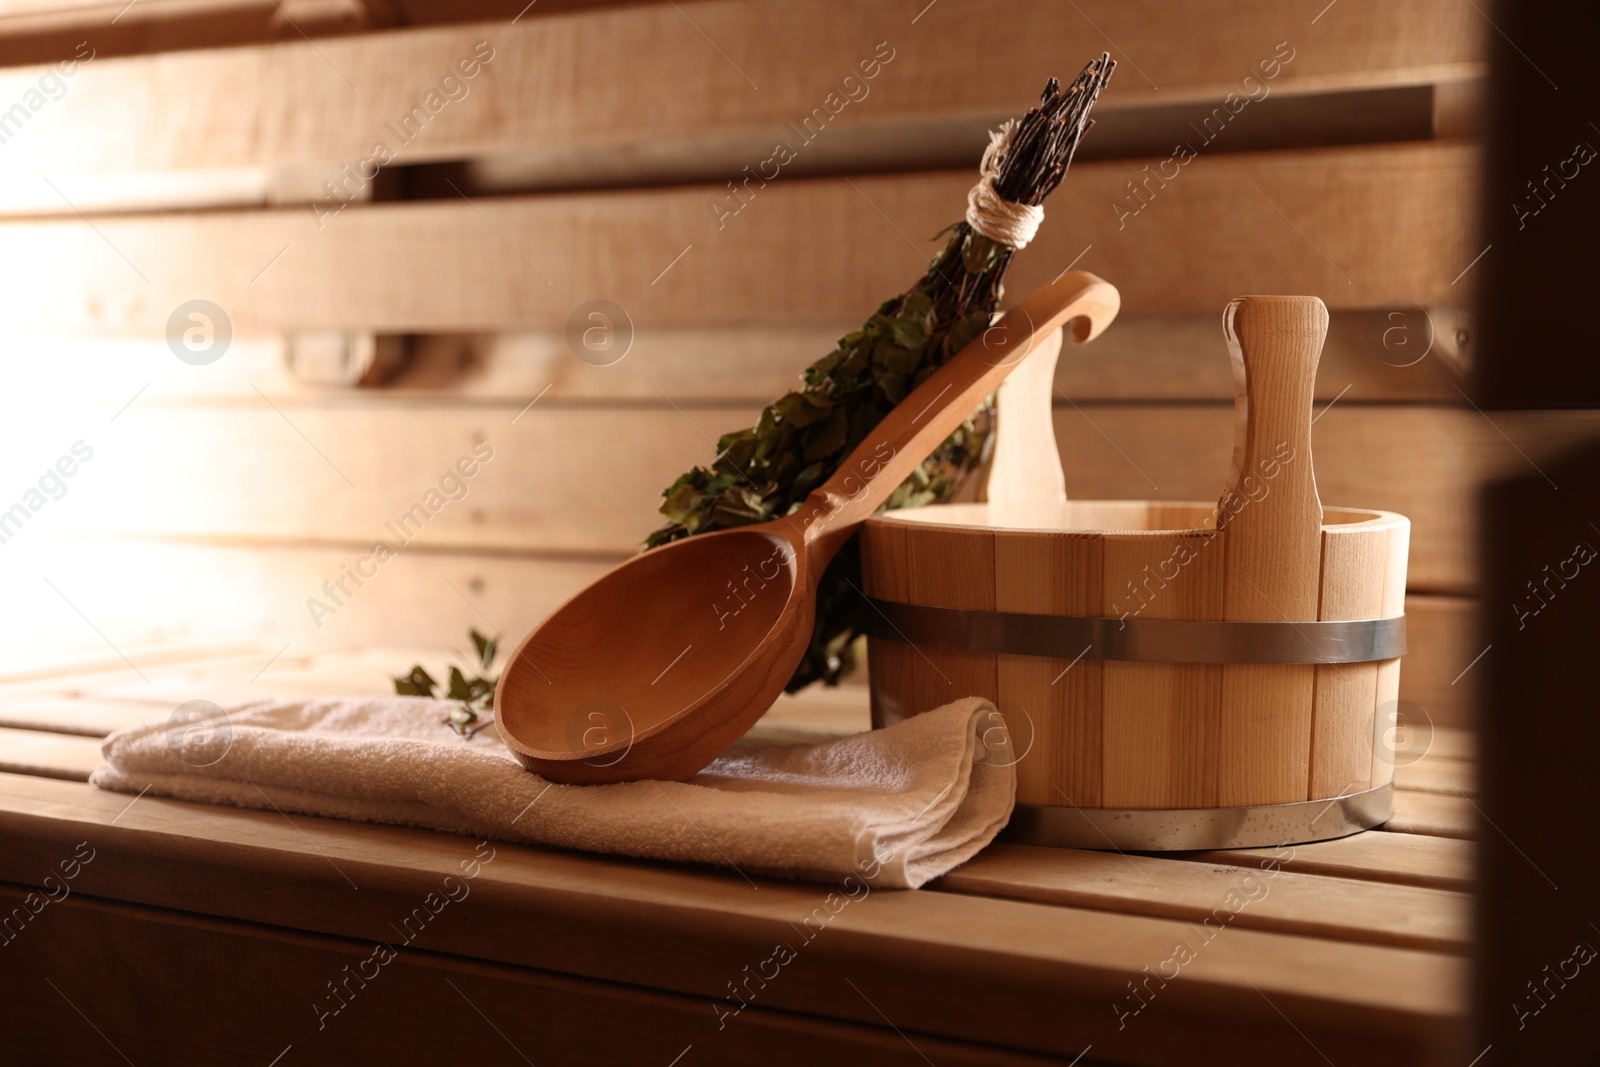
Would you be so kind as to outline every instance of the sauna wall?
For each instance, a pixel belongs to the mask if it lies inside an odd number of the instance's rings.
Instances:
[[[1470,362],[1484,17],[1456,0],[1341,0],[1324,8],[1283,2],[890,2],[707,0],[639,4],[422,2],[44,4],[15,0],[0,10],[0,320],[5,414],[0,509],[24,508],[0,534],[0,594],[9,606],[0,667],[13,675],[68,661],[146,662],[187,649],[286,651],[459,646],[469,625],[517,637],[652,530],[658,493],[882,300],[923,272],[935,232],[959,217],[988,130],[1104,48],[1120,67],[1037,242],[1018,256],[1007,289],[1017,296],[1071,266],[1100,273],[1123,291],[1123,317],[1102,340],[1061,357],[1055,421],[1071,496],[1214,500],[1227,470],[1233,418],[1220,311],[1239,293],[1315,293],[1333,312],[1313,435],[1319,489],[1326,504],[1398,510],[1413,519],[1403,696],[1441,725],[1465,722],[1475,656],[1475,489],[1600,426],[1593,412],[1476,412],[1458,388]]]

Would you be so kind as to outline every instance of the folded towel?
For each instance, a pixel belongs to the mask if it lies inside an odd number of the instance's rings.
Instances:
[[[130,727],[106,737],[92,783],[109,790],[158,794],[189,800],[404,825],[599,852],[727,866],[736,870],[837,882],[851,877],[878,887],[915,888],[957,866],[988,844],[1009,819],[1016,781],[1008,746],[996,744],[1003,722],[990,702],[971,697],[879,730],[814,745],[741,743],[688,782],[647,781],[594,786],[555,785],[517,765],[491,725],[465,739],[444,723],[454,704],[412,696],[313,700],[261,700],[230,708],[199,749],[165,721]]]

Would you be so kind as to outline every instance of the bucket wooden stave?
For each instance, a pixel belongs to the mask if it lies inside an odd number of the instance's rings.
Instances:
[[[983,695],[1001,708],[1011,729],[1020,811],[1013,828],[1033,840],[1092,847],[1155,848],[1239,847],[1338,836],[1388,819],[1393,768],[1379,742],[1380,714],[1397,700],[1409,521],[1393,513],[1321,507],[1311,465],[1312,384],[1328,319],[1315,298],[1249,297],[1231,303],[1223,319],[1236,382],[1236,446],[1220,504],[1066,500],[1047,416],[1053,353],[1034,354],[1003,392],[990,502],[904,510],[875,518],[861,531],[865,592],[884,609],[869,651],[874,723],[881,726],[968,695]],[[1118,641],[1149,649],[1163,641],[1197,649],[1192,662],[1123,658]],[[1040,617],[1038,628],[1061,635],[1057,649],[1012,615]],[[1266,652],[1258,632],[1278,642],[1277,662],[1250,662]],[[1088,630],[1096,635],[1080,649],[1068,640]]]

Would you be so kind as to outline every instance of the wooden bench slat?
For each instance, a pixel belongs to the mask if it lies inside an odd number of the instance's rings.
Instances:
[[[1478,815],[1473,802],[1463,796],[1404,790],[1396,790],[1394,815],[1384,827],[1390,832],[1467,839],[1475,838]]]
[[[164,704],[114,701],[48,696],[36,698],[12,698],[0,703],[0,728],[100,738],[115,730],[161,717],[172,710]],[[4,743],[0,741],[0,760],[6,759]]]
[[[516,1054],[548,1062],[670,1062],[694,1046],[694,1063],[765,1063],[799,1065],[838,1059],[919,1067],[931,1055],[939,1062],[1003,1067],[1060,1062],[917,1034],[913,1045],[889,1028],[803,1016],[754,1005],[720,1027],[705,999],[461,959],[434,951],[427,929],[393,959],[378,965],[371,941],[299,933],[75,896],[50,904],[25,926],[3,935],[9,965],[0,977],[0,1026],[6,1027],[8,1051],[22,1062],[101,1062],[108,1038],[133,1064],[191,1062],[200,1048],[215,1062],[262,1062],[293,1049],[285,1061],[298,1064],[403,1063],[517,1063]],[[0,915],[24,907],[25,890],[0,884]],[[470,894],[439,915],[446,923],[473,911]],[[858,996],[844,985],[839,999]],[[135,960],[137,981],[126,975]]]
[[[1435,726],[1429,742],[1428,756],[1471,762],[1476,761],[1477,751],[1477,735],[1475,730],[1456,726]]]
[[[1467,762],[1430,754],[1425,759],[1397,768],[1396,783],[1398,789],[1456,796],[1477,796],[1475,765]]]
[[[937,888],[947,891],[1179,919],[1216,929],[1233,926],[1339,940],[1462,952],[1470,935],[1469,897],[1463,893],[1290,871],[1299,846],[1258,851],[1254,871],[1245,864],[1224,865],[1162,857],[996,844],[939,881]]]
[[[101,762],[99,738],[0,727],[0,772],[33,775],[86,782],[91,771]]]
[[[0,699],[14,694],[53,692],[87,680],[96,681],[133,674],[125,658],[101,643],[89,654],[56,651],[56,655],[29,656],[0,668]],[[209,645],[192,645],[170,640],[141,643],[123,642],[121,647],[131,655],[136,655],[147,670],[158,671],[168,668],[191,670],[229,664],[259,653],[259,643],[253,640]]]
[[[833,991],[848,975],[901,1028],[1068,1055],[1080,1053],[1086,1040],[1152,1062],[1187,1062],[1191,1041],[1223,1037],[1213,1005],[1224,995],[1239,1007],[1225,1022],[1234,1039],[1273,1043],[1286,1033],[1279,1009],[1330,1055],[1396,1057],[1414,1054],[1462,1011],[1463,961],[1430,952],[1233,929],[1194,949],[1195,958],[1159,992],[1164,1025],[1116,1028],[1113,1008],[1130,980],[1172,956],[1175,942],[1198,937],[1184,922],[943,893],[874,893],[840,910],[803,948],[806,983],[769,983],[767,1005],[805,1012],[840,1013]],[[469,840],[434,833],[198,806],[149,797],[136,801],[76,784],[0,774],[0,830],[12,844],[0,858],[0,878],[29,883],[54,864],[64,843],[89,839],[98,855],[81,873],[76,888],[86,894],[354,937],[387,937],[385,916],[405,914],[473,849]],[[775,942],[799,937],[799,923],[826,900],[827,887],[761,880],[755,889],[736,875],[502,845],[474,883],[475,917],[441,931],[436,950],[715,997],[745,964],[768,958]],[[972,1012],[952,1013],[916,993],[930,983],[953,982],[970,991]],[[876,1025],[873,1009],[845,1001],[847,1016]]]
[[[1296,872],[1462,891],[1473,888],[1473,846],[1465,840],[1388,832],[1380,830],[1328,841],[1294,846],[1294,858],[1285,868]],[[1192,853],[1191,858],[1204,862],[1257,868],[1262,858],[1262,850],[1244,849]]]

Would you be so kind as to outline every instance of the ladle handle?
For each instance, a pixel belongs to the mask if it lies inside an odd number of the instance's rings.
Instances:
[[[813,492],[795,516],[805,524],[803,537],[813,564],[825,564],[861,522],[872,516],[891,494],[983,401],[1038,343],[1074,319],[1073,338],[1079,344],[1098,336],[1114,318],[1121,304],[1117,289],[1089,272],[1070,272],[1036,290],[942,366],[880,421],[826,483]]]

